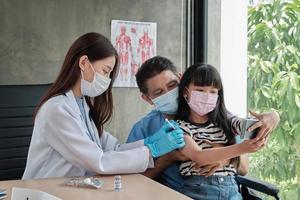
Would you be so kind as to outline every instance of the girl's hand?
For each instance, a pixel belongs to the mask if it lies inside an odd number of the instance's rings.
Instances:
[[[248,140],[243,141],[243,142],[240,144],[242,148],[242,152],[245,153],[253,153],[259,150],[264,147],[265,143],[266,145],[266,140],[267,139],[263,138],[256,137],[256,138]]]

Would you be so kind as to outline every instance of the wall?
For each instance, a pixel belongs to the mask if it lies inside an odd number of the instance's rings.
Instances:
[[[208,30],[207,37],[208,37],[207,46],[207,62],[211,64],[220,70],[220,62],[221,56],[220,58],[221,50],[221,1],[219,0],[208,0],[208,27],[207,25]]]
[[[177,65],[179,70],[184,67],[186,62],[185,53],[186,0],[108,0],[110,1],[101,0],[0,0],[0,7],[0,84],[36,84],[53,82],[58,73],[67,50],[73,41],[82,34],[93,31],[101,33],[110,38],[110,23],[112,19],[157,22],[157,54],[168,57]],[[137,88],[114,88],[113,91],[115,107],[115,111],[113,120],[107,129],[123,141],[126,137],[134,122],[151,109],[148,105],[141,100],[139,92]]]
[[[225,102],[228,109],[232,112],[242,117],[247,116],[247,40],[247,1],[233,0],[208,0],[208,7],[208,62],[214,66],[219,70],[223,81],[225,97]]]
[[[242,117],[246,117],[247,113],[247,1],[233,0],[222,0],[221,7],[221,60],[220,71],[223,81],[224,88],[225,94],[225,100],[227,108],[234,113]]]

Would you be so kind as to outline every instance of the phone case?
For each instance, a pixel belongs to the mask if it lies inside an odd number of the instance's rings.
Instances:
[[[247,118],[243,120],[242,127],[241,139],[251,139],[255,138],[258,133],[259,129],[259,128],[256,129],[252,131],[251,132],[247,131],[249,127],[253,125],[255,123],[259,121],[260,120],[258,120],[254,118]]]

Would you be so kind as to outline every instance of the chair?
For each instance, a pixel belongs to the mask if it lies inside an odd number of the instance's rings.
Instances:
[[[247,176],[244,176],[236,175],[235,179],[238,185],[240,192],[241,193],[244,200],[263,200],[255,194],[255,191],[257,191],[267,195],[273,196],[276,200],[280,200],[279,195],[278,197],[279,189],[275,186],[273,185],[263,181]]]
[[[36,107],[39,102],[48,89],[51,84],[45,84],[41,85],[1,85],[0,88],[0,180],[20,179],[22,176],[26,165],[27,155],[33,129],[33,114]]]

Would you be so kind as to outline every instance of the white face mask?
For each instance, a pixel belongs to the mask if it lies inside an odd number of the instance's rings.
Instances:
[[[109,77],[106,77],[95,71],[92,65],[91,66],[91,67],[94,73],[94,78],[92,82],[89,82],[85,80],[84,79],[82,70],[81,73],[82,77],[81,84],[81,89],[82,95],[83,95],[91,97],[95,97],[100,95],[105,92],[108,88],[110,84],[111,80]]]

